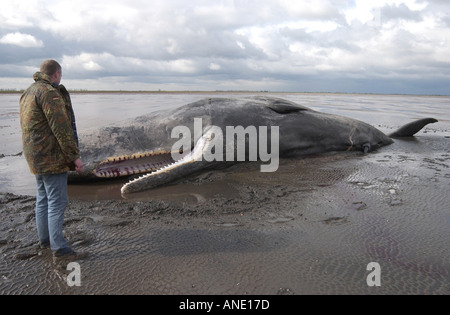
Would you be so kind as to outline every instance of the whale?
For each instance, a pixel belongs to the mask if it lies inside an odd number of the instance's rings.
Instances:
[[[249,162],[260,161],[261,171],[276,172],[279,158],[301,156],[337,151],[358,151],[366,154],[382,147],[393,143],[395,139],[413,136],[428,124],[437,122],[436,118],[425,118],[416,120],[387,135],[371,125],[356,119],[317,111],[291,101],[276,97],[262,96],[236,98],[205,98],[169,111],[160,111],[141,116],[109,126],[92,129],[80,134],[80,153],[85,165],[83,172],[69,172],[69,182],[88,182],[96,180],[109,180],[125,177],[129,180],[120,188],[123,196],[165,185],[208,169],[221,168],[240,162]]]

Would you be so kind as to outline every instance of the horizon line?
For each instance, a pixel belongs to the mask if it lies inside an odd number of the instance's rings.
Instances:
[[[249,90],[217,90],[213,91],[205,90],[138,90],[99,90],[77,89],[68,89],[69,93],[80,94],[110,93],[139,94],[139,93],[146,94],[187,94],[191,93],[192,94],[199,93],[197,94],[216,93],[245,93],[274,94],[332,94],[365,95],[382,95],[405,96],[450,96],[450,94],[422,94],[400,93],[386,93],[364,92],[342,92],[334,91],[336,92],[322,91],[318,92],[304,91],[289,91]],[[23,93],[26,89],[0,89],[0,94],[12,94]]]

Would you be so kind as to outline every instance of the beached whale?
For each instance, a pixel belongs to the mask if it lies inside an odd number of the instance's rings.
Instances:
[[[122,195],[150,189],[173,181],[208,168],[213,168],[241,161],[261,161],[261,171],[272,172],[278,168],[278,158],[283,157],[315,154],[324,152],[357,150],[366,153],[393,142],[392,137],[407,137],[412,136],[427,124],[437,122],[435,118],[427,118],[412,122],[401,128],[389,136],[369,124],[350,118],[316,111],[284,99],[260,96],[241,98],[207,98],[181,107],[171,111],[153,113],[113,126],[109,126],[92,130],[80,135],[80,148],[85,170],[80,174],[73,172],[69,173],[69,181],[115,178],[125,176],[132,176],[131,180],[121,188]]]

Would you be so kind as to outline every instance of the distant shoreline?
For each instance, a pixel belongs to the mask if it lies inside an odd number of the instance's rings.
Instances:
[[[379,93],[369,93],[347,92],[283,92],[261,91],[237,91],[231,90],[203,91],[166,91],[162,90],[156,91],[147,91],[113,90],[72,90],[68,89],[71,94],[281,94],[311,94],[316,95],[320,94],[353,95],[375,95],[398,96],[422,96],[427,97],[431,96],[438,97],[449,97],[450,95],[428,94],[395,94],[389,93],[385,94]],[[0,94],[22,94],[25,90],[0,90]]]

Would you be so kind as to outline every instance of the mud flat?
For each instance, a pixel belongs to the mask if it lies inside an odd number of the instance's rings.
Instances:
[[[68,286],[68,272],[62,264],[54,264],[50,251],[37,249],[34,209],[34,179],[30,175],[21,152],[17,94],[0,96],[0,294],[318,294],[450,294],[450,213],[450,128],[448,112],[448,97],[416,96],[309,94],[282,94],[283,97],[315,109],[363,120],[388,133],[416,118],[437,117],[440,121],[409,140],[400,140],[369,155],[347,152],[282,161],[276,173],[260,173],[257,164],[243,164],[194,176],[168,186],[134,195],[125,201],[119,194],[121,183],[69,186],[70,202],[63,230],[75,250],[87,252],[89,256],[79,262],[81,281],[80,286]],[[73,94],[79,130],[98,125],[100,116],[105,124],[157,110],[173,108],[200,99],[198,95],[170,94]],[[370,287],[366,282],[372,271],[366,269],[372,261],[380,265],[380,286]]]
[[[282,160],[279,171],[273,174],[261,173],[257,164],[240,164],[227,169],[212,171],[124,200],[117,195],[119,184],[108,186],[71,186],[71,197],[64,226],[65,234],[75,250],[88,252],[90,256],[80,261],[81,285],[70,287],[67,282],[68,271],[62,265],[54,264],[49,250],[38,250],[34,218],[34,197],[3,193],[0,197],[1,226],[0,231],[0,294],[450,294],[450,257],[448,244],[450,240],[449,190],[450,182],[448,138],[438,135],[423,135],[419,140],[398,142],[373,154],[338,153],[299,159]],[[367,285],[368,265],[371,261],[381,265],[381,287],[371,287]]]

